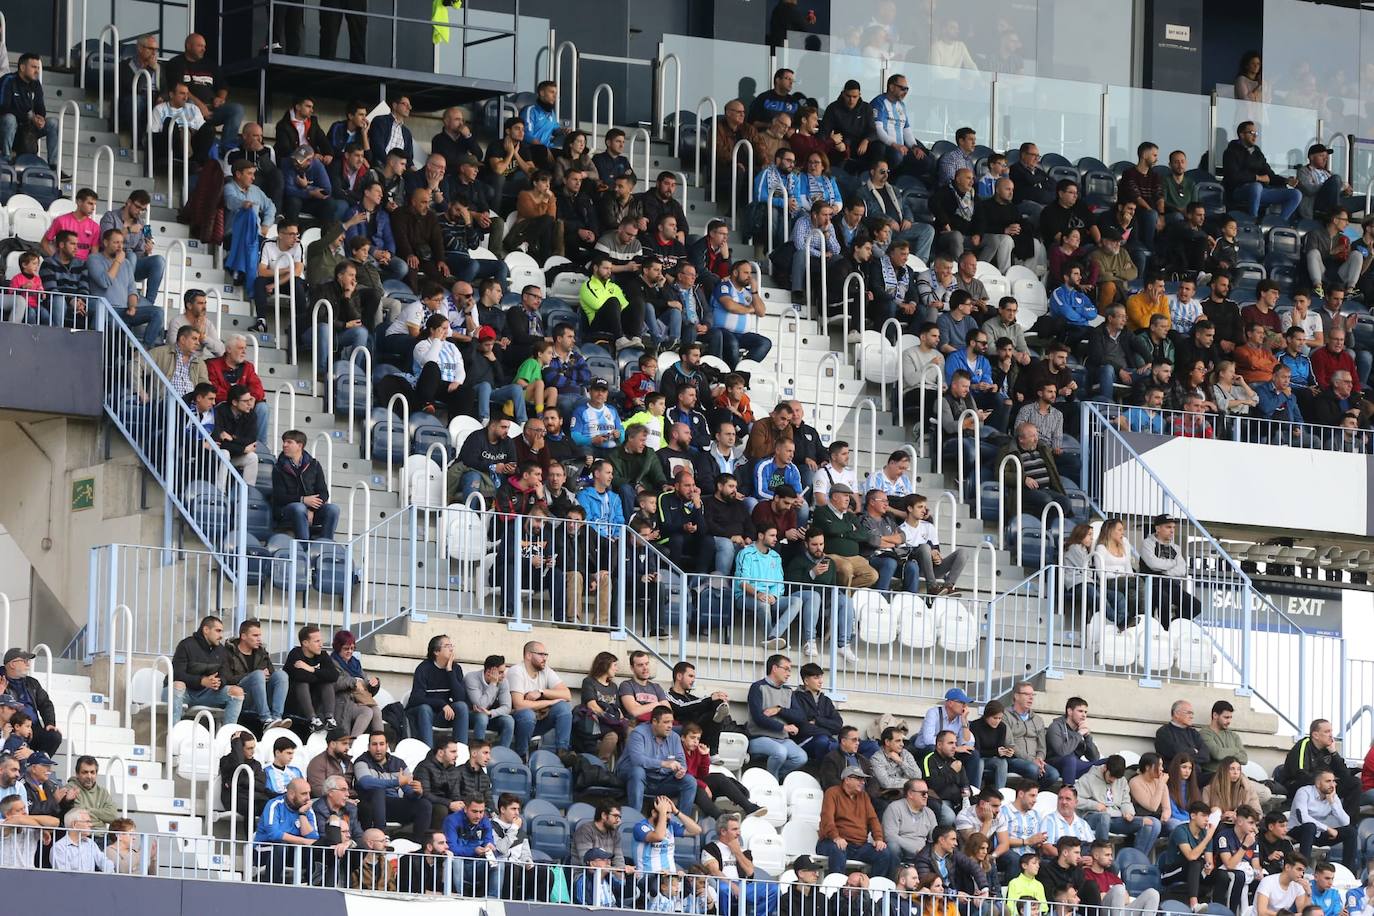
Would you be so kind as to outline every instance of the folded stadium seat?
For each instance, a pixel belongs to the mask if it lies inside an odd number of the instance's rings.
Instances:
[[[975,278],[982,281],[986,284],[988,278],[1003,278],[1002,272],[993,264],[986,261],[980,260],[976,262],[975,273]]]
[[[0,205],[5,204],[13,194],[17,192],[19,180],[18,172],[13,165],[0,161]]]
[[[938,160],[941,157],[957,148],[953,142],[947,139],[939,139],[929,146],[928,152]]]
[[[510,272],[508,290],[517,291],[532,283],[542,291],[545,286],[545,278],[543,270],[535,259],[525,252],[519,250],[508,252],[504,259]],[[520,294],[516,293],[516,302],[511,304],[518,304]]]
[[[921,650],[932,648],[937,640],[935,615],[931,609],[919,595],[908,593],[899,593],[892,596],[888,607],[896,619],[897,639],[900,645],[908,649]]]
[[[532,772],[537,775],[542,770],[547,768],[560,769],[565,769],[564,765],[555,753],[545,750],[536,750],[530,755],[528,764]]]
[[[981,158],[985,159],[993,154],[994,150],[990,147],[980,144],[975,146],[972,155],[976,158]]]
[[[789,794],[788,799],[787,817],[789,822],[799,819],[806,820],[818,820],[823,802],[823,791],[818,786],[804,786]]]
[[[59,197],[51,202],[47,208],[48,216],[53,220],[62,215],[75,212],[76,208],[76,204],[71,198],[63,197]]]
[[[1061,165],[1045,166],[1052,180],[1057,184],[1058,182],[1066,179],[1078,183],[1081,179],[1079,171],[1072,166],[1066,163]],[[1045,163],[1042,159],[1042,165]]]
[[[772,825],[775,829],[779,829],[787,822],[789,808],[786,796],[781,786],[775,784],[750,787],[750,800],[754,803],[767,808],[767,813],[761,818],[752,818],[758,820],[762,820]]]
[[[169,743],[177,763],[176,769],[177,775],[186,780],[204,780],[217,771],[218,759],[214,756],[213,733],[191,718],[203,711],[212,715],[218,714],[217,722],[222,720],[224,710],[201,706],[187,706],[185,713],[187,717],[174,724]]]
[[[700,361],[703,366],[708,366],[714,370],[722,376],[729,374],[731,370],[727,363],[719,357],[707,354],[702,356]]]
[[[1118,631],[1116,627],[1100,613],[1094,613],[1088,624],[1085,641],[1090,653],[1101,666],[1115,668],[1128,668],[1135,664],[1137,635],[1133,628]]]
[[[788,801],[789,809],[792,804],[793,795],[808,789],[820,790],[820,783],[815,776],[802,770],[797,770],[787,775],[782,782],[783,789]]]
[[[570,853],[572,827],[565,818],[557,814],[538,814],[531,816],[526,811],[524,815],[528,828],[528,836],[532,850],[544,853],[557,863],[566,865]]]
[[[674,850],[674,860],[680,869],[684,870],[698,864],[700,860],[702,847],[705,841],[703,835],[676,838]]]
[[[871,645],[890,647],[897,637],[897,621],[886,600],[881,593],[871,589],[858,589],[853,594],[851,600],[856,616],[856,627],[858,639]]]
[[[1300,278],[1300,266],[1296,263],[1280,263],[1267,267],[1268,277],[1278,283],[1281,296],[1285,298],[1289,297],[1293,288]]]
[[[1198,675],[1211,673],[1213,663],[1213,651],[1210,641],[1201,628],[1191,620],[1177,619],[1170,624],[1169,635],[1174,663],[1182,675]]]
[[[304,230],[300,236],[299,243],[303,249],[308,249],[311,244],[319,239],[322,233],[322,229],[317,225]]]
[[[340,543],[315,541],[316,547],[311,560],[311,578],[314,588],[321,593],[331,595],[343,595],[353,586],[361,581],[361,571],[355,558],[351,571],[349,563],[346,544]]]
[[[815,820],[805,819],[790,820],[783,828],[779,835],[786,856],[790,861],[801,855],[814,855],[819,834],[819,814]]]
[[[531,796],[531,775],[527,767],[519,763],[503,762],[498,764],[493,762],[488,768],[491,776],[493,796],[497,797],[508,792],[518,797],[523,805]]]
[[[857,346],[857,361],[861,377],[864,381],[879,385],[892,384],[897,381],[900,371],[896,348],[892,342],[885,339],[880,332],[873,330],[866,330],[861,333],[861,338]]]
[[[1240,258],[1247,261],[1262,262],[1265,257],[1266,244],[1263,227],[1253,222],[1242,223],[1238,221],[1237,230],[1237,247]]]
[[[372,461],[385,463],[389,452],[394,465],[402,465],[408,453],[408,436],[403,418],[383,407],[373,407],[368,422],[369,454]]]
[[[1074,164],[1081,173],[1095,170],[1100,171],[1110,171],[1105,163],[1100,159],[1088,156],[1086,157],[1080,157]],[[1049,158],[1056,154],[1048,154],[1042,157],[1042,166],[1048,167],[1045,163]]]
[[[1143,615],[1133,628],[1136,633],[1136,666],[1146,674],[1150,674],[1169,671],[1173,666],[1172,647],[1169,633],[1157,617]],[[1149,654],[1147,667],[1147,650]]]
[[[615,360],[612,356],[603,354],[593,354],[589,355],[584,352],[584,356],[589,370],[594,379],[602,379],[610,386],[613,394],[619,391],[618,379],[618,369]]]
[[[49,206],[61,196],[61,184],[55,171],[45,166],[31,165],[24,169],[20,176],[19,188],[22,192],[31,196],[45,207]]]
[[[1135,166],[1135,161],[1119,160],[1111,164],[1109,169],[1118,179],[1123,175],[1125,171]]]
[[[754,866],[762,869],[771,875],[778,873],[785,869],[788,858],[782,838],[776,834],[770,835],[755,836],[749,850]]]
[[[247,527],[250,534],[260,541],[271,538],[273,521],[271,507],[265,493],[249,481],[247,503]]]
[[[1040,164],[1041,167],[1048,171],[1053,168],[1057,167],[1072,166],[1072,164],[1066,157],[1059,153],[1052,152],[1042,153]]]
[[[689,608],[689,627],[700,639],[714,633],[727,644],[731,641],[735,605],[731,587],[727,585],[723,587],[711,586],[700,589]]]
[[[338,418],[343,419],[349,417],[350,409],[355,420],[366,417],[370,408],[370,387],[363,358],[356,349],[346,359],[334,361],[334,415]]]
[[[535,773],[533,784],[535,797],[549,801],[562,810],[564,810],[573,803],[574,781],[572,771],[561,766],[556,768],[546,766]]]
[[[971,652],[977,649],[979,642],[979,625],[976,617],[963,602],[947,597],[937,599],[935,606],[938,617],[937,632],[939,645],[947,652],[959,654]]]
[[[9,230],[12,235],[26,242],[38,244],[47,230],[50,219],[40,204],[34,201],[14,207],[12,197],[9,209]]]
[[[750,817],[741,820],[741,842],[747,848],[758,836],[765,835],[777,836],[777,829],[770,823],[762,818]],[[751,801],[757,802],[751,792]]]
[[[838,872],[832,872],[825,875],[821,883],[821,892],[825,897],[830,898],[834,896],[837,890],[845,885],[847,880],[846,874]]]
[[[1117,176],[1108,170],[1094,169],[1084,173],[1082,177],[1082,198],[1090,208],[1109,208],[1115,204],[1117,191]]]
[[[269,580],[275,588],[285,591],[293,589],[297,592],[303,592],[309,589],[311,582],[311,561],[304,543],[272,550]]]
[[[748,753],[748,739],[742,734],[735,732],[722,732],[718,741],[717,753],[716,757],[721,765],[734,774],[739,775],[743,769]]]

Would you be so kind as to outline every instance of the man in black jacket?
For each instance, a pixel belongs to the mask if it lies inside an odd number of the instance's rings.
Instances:
[[[685,244],[689,227],[687,217],[682,205],[675,197],[677,182],[676,173],[668,171],[658,173],[655,186],[639,194],[636,199],[640,202],[643,216],[650,227],[657,226],[662,216],[667,213],[676,217],[677,239]]]
[[[837,736],[838,747],[825,756],[821,763],[818,777],[823,790],[839,785],[841,781],[840,775],[847,767],[856,766],[863,770],[866,775],[865,784],[871,797],[877,792],[876,781],[872,779],[872,768],[868,757],[859,752],[861,738],[859,730],[855,726],[847,725],[840,729]]]
[[[595,204],[591,196],[583,190],[586,175],[582,170],[574,168],[566,173],[563,186],[557,195],[557,218],[562,222],[564,237],[564,255],[575,265],[584,264],[588,259],[600,234],[599,225]]]
[[[876,159],[868,153],[878,137],[872,107],[863,101],[861,84],[855,80],[848,80],[837,98],[825,108],[819,133],[827,137],[834,133],[840,133],[850,154],[844,161],[845,171],[856,172],[867,171]]]
[[[921,756],[919,760],[931,793],[930,804],[934,807],[939,804],[937,811],[941,824],[952,823],[956,813],[962,808],[964,799],[972,795],[967,772],[955,751],[956,737],[953,732],[946,730],[937,734],[934,748]]]
[[[1017,203],[1028,202],[1044,207],[1054,202],[1056,194],[1056,184],[1047,171],[1040,166],[1040,155],[1037,145],[1028,142],[1021,144],[1018,161],[1010,167],[1009,173],[1014,185],[1014,198]]]
[[[696,675],[695,666],[689,661],[680,661],[672,668],[673,682],[668,691],[668,698],[674,710],[675,719],[685,724],[694,723],[702,728],[702,743],[713,754],[717,752],[722,723],[730,722],[729,694],[718,690],[705,697],[699,697],[692,692]]]
[[[335,728],[338,724],[334,716],[336,687],[339,672],[331,657],[325,653],[320,627],[306,624],[298,632],[298,644],[288,655],[284,664],[290,684],[286,708],[288,716],[306,721],[312,731]]]
[[[48,162],[54,169],[58,151],[58,118],[49,116],[46,109],[41,78],[41,62],[38,54],[25,53],[20,56],[15,72],[0,79],[0,156],[9,162],[14,156],[16,138],[23,137],[24,150],[36,151],[38,137],[46,138]]]
[[[433,731],[436,721],[440,728],[449,728],[456,740],[468,737],[468,725],[470,706],[461,668],[454,659],[454,643],[445,633],[431,637],[427,649],[427,658],[418,665],[414,672],[411,692],[406,705],[407,718],[417,732],[416,737],[427,745],[434,745]]]
[[[1155,750],[1163,760],[1167,770],[1175,756],[1186,753],[1192,757],[1202,785],[1206,784],[1210,777],[1204,771],[1204,765],[1211,760],[1211,756],[1198,731],[1193,725],[1194,711],[1191,703],[1186,700],[1175,700],[1171,706],[1171,719],[1156,731],[1154,744]]]
[[[298,96],[276,124],[274,145],[275,161],[280,165],[285,163],[299,146],[306,145],[312,148],[327,167],[332,162],[335,152],[314,113],[315,105],[311,96]]]
[[[794,119],[806,98],[802,93],[793,91],[795,75],[793,70],[786,68],[779,68],[773,75],[772,88],[756,96],[751,103],[748,112],[748,120],[760,130],[765,129],[778,114],[787,114]]]
[[[329,489],[321,466],[305,449],[306,435],[298,430],[289,430],[282,434],[281,452],[273,469],[273,487],[272,498],[277,526],[291,530],[297,540],[310,540],[313,532],[321,540],[332,541],[338,524],[339,507],[329,501]]]
[[[1293,798],[1301,787],[1312,784],[1317,773],[1329,770],[1337,779],[1337,792],[1347,812],[1358,811],[1360,806],[1361,782],[1359,774],[1350,772],[1335,741],[1331,721],[1318,718],[1311,723],[1308,735],[1296,743],[1286,756],[1279,778],[1289,798]]]
[[[53,705],[46,691],[36,678],[29,676],[30,664],[35,655],[15,646],[7,650],[4,656],[4,668],[0,675],[0,695],[7,695],[33,720],[33,735],[28,744],[35,750],[49,754],[56,754],[63,737],[58,729]]]
[[[973,173],[967,169],[958,169],[951,183],[937,189],[930,199],[930,208],[934,215],[937,234],[936,253],[942,252],[957,260],[967,245],[977,251],[982,242],[974,221],[975,212],[974,179]]]
[[[1034,257],[1034,237],[1029,224],[1020,216],[1020,209],[1014,200],[1014,183],[1010,178],[1002,177],[995,182],[993,196],[979,200],[975,204],[975,231],[984,239],[980,257],[989,260],[1004,274],[1015,260],[1025,260]]]
[[[1302,201],[1302,193],[1296,186],[1297,178],[1286,179],[1280,176],[1270,167],[1264,154],[1257,144],[1259,130],[1253,121],[1242,121],[1237,128],[1237,137],[1229,143],[1222,157],[1223,181],[1229,206],[1249,213],[1252,218],[1258,219],[1261,210],[1273,204],[1280,205],[1282,220],[1289,220]]]
[[[414,775],[422,790],[421,799],[427,801],[432,808],[432,824],[436,830],[441,828],[444,820],[450,813],[462,811],[464,795],[460,792],[461,772],[457,764],[457,739],[452,736],[445,739],[439,739],[433,749],[415,769]]]
[[[258,478],[259,458],[257,454],[258,419],[255,410],[257,401],[246,385],[232,385],[228,392],[228,400],[216,406],[213,413],[214,421],[213,437],[216,444],[228,454],[234,467],[238,468],[249,486],[255,486]]]
[[[208,615],[201,620],[197,633],[185,638],[178,643],[172,658],[173,678],[172,704],[174,721],[180,721],[186,704],[224,709],[224,725],[237,723],[245,694],[240,687],[225,685],[223,673],[227,665],[223,623],[219,617]],[[9,671],[10,652],[5,655],[7,676]],[[14,686],[12,682],[8,691],[14,694]],[[50,702],[47,710],[50,716],[52,711]]]

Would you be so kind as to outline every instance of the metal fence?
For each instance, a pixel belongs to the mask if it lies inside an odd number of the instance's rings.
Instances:
[[[1165,485],[1123,435],[1113,416],[1097,403],[1083,403],[1083,482],[1096,510],[1109,520],[1120,519],[1134,554],[1142,551],[1158,514],[1175,520],[1173,542],[1188,558],[1194,575],[1214,584],[1192,599],[1199,605],[1208,604],[1217,623],[1199,628],[1216,654],[1220,670],[1213,672],[1242,690],[1254,693],[1295,732],[1304,733],[1312,710],[1346,721],[1347,709],[1343,679],[1314,679],[1307,675],[1312,670],[1341,670],[1342,641],[1308,634],[1298,622],[1280,611],[1253,583],[1241,567]],[[1165,593],[1169,608],[1177,604],[1181,594],[1173,588]],[[1146,578],[1147,594],[1161,595]]]
[[[1168,409],[1153,409],[1103,402],[1093,408],[1120,430],[1172,437],[1198,438],[1358,454],[1371,454],[1374,450],[1374,435],[1369,430],[1272,419],[1256,415],[1197,413]]]
[[[163,544],[170,547],[174,539],[174,519],[178,519],[196,538],[221,557],[221,569],[235,585],[236,606],[243,607],[247,590],[247,533],[248,485],[226,451],[216,445],[205,423],[185,397],[185,380],[179,389],[158,367],[155,361],[108,302],[96,299],[104,315],[104,408],[109,420],[120,430],[165,494]]]
[[[447,896],[603,907],[650,913],[735,913],[762,916],[776,911],[785,897],[792,912],[825,912],[851,916],[863,914],[916,914],[957,910],[970,916],[1031,916],[1042,911],[1032,900],[1008,898],[1004,893],[957,894],[952,886],[942,891],[895,885],[889,877],[833,872],[816,884],[802,883],[786,864],[792,858],[775,832],[749,841],[754,868],[753,878],[715,877],[694,866],[700,841],[692,834],[676,841],[676,855],[668,870],[558,864],[545,849],[564,859],[568,851],[567,825],[531,819],[513,856],[468,856],[428,850],[407,839],[377,840],[371,846],[340,837],[338,824],[318,824],[320,837],[313,845],[241,841],[170,833],[79,831],[23,826],[0,827],[0,868],[42,868],[57,871],[100,871],[144,879],[214,880],[305,888],[359,890],[391,896]],[[1120,884],[1103,897],[1102,906],[1074,904],[1072,912],[1086,916],[1117,916],[1127,911],[1140,916],[1159,914],[1159,893],[1130,876],[1135,898]],[[52,846],[43,843],[44,830],[52,835]]]
[[[75,330],[103,330],[103,314],[97,304],[103,300],[93,296],[82,296],[52,291],[24,289],[0,284],[0,320],[17,323],[53,327],[64,327]]]

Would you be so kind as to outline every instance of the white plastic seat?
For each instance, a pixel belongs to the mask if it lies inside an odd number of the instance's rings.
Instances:
[[[785,868],[787,860],[784,843],[778,835],[761,834],[754,838],[749,850],[754,865],[763,869],[770,874],[775,874]]]
[[[59,216],[75,212],[76,208],[76,204],[71,198],[65,197],[59,197],[52,201],[47,209],[47,213],[50,218],[54,220]]]
[[[1242,772],[1248,779],[1259,782],[1263,782],[1271,778],[1271,774],[1267,773],[1262,765],[1252,760],[1242,766]]]
[[[576,299],[580,291],[581,285],[588,279],[586,275],[573,271],[564,271],[557,275],[547,289],[546,294],[566,299]]]
[[[459,449],[470,434],[482,428],[482,424],[476,417],[465,415],[458,415],[453,418],[448,427],[450,442],[455,450]]]
[[[566,257],[558,255],[551,255],[545,260],[542,270],[547,271],[555,267],[571,263],[570,259]]]
[[[1011,294],[1019,302],[1018,321],[1024,328],[1034,324],[1035,320],[1048,312],[1048,297],[1043,284],[1037,280],[1018,280],[1011,283]]]
[[[446,496],[446,484],[444,470],[428,457],[420,454],[406,456],[404,467],[406,502],[425,508],[436,508],[444,505]]]
[[[310,245],[321,237],[322,231],[319,226],[313,226],[304,231],[301,236],[299,241],[303,251],[309,248]]]
[[[804,789],[810,789],[821,790],[821,786],[816,777],[802,770],[796,770],[786,776],[781,784],[790,805],[795,794]]]
[[[734,774],[740,774],[748,758],[748,741],[747,737],[736,732],[723,732],[720,736],[718,743],[718,755],[721,765]]]
[[[995,265],[990,262],[980,260],[976,263],[975,272],[975,278],[986,284],[989,277],[999,278],[1003,278],[1003,274]]]
[[[839,888],[844,886],[847,880],[847,875],[837,872],[832,872],[825,875],[820,884],[821,891],[827,898],[832,897]]]
[[[370,736],[365,733],[354,738],[349,750],[349,759],[355,759],[367,751]],[[380,705],[380,697],[378,699]]]
[[[1004,297],[1011,295],[1011,285],[1005,278],[999,275],[980,278],[988,295],[989,301],[995,305]]]
[[[265,767],[273,761],[273,747],[278,739],[282,737],[287,737],[295,744],[299,752],[301,742],[298,736],[291,729],[279,727],[267,729],[258,743],[254,757]],[[365,743],[362,751],[366,750]]]
[[[788,802],[781,786],[774,785],[751,788],[750,793],[750,801],[767,809],[767,813],[760,818],[750,818],[757,820],[761,819],[772,825],[776,829],[781,828],[788,820]]]
[[[1043,817],[1055,811],[1057,804],[1057,797],[1056,793],[1042,792],[1037,795],[1033,810],[1038,814]]]
[[[777,831],[772,824],[763,819],[754,817],[749,817],[741,819],[741,841],[746,849],[760,836],[765,835],[776,837]]]
[[[885,876],[880,875],[870,879],[869,888],[872,898],[876,903],[881,901],[886,894],[895,890],[896,888],[895,882]]]
[[[907,648],[921,650],[933,647],[937,640],[937,629],[935,617],[931,610],[919,596],[912,594],[898,594],[891,597],[890,608],[897,621],[897,636],[899,644]]]
[[[1004,275],[1008,282],[1014,284],[1020,281],[1038,281],[1039,279],[1031,269],[1022,265],[1013,265],[1008,269]]]
[[[1135,663],[1137,635],[1133,629],[1118,631],[1115,626],[1104,620],[1098,619],[1103,615],[1098,615],[1089,623],[1090,639],[1095,645],[1097,663],[1103,666],[1117,668],[1128,667]]]
[[[788,816],[794,819],[800,817],[812,817],[819,818],[823,800],[823,791],[818,787],[801,787],[788,795]]]
[[[1169,632],[1165,630],[1158,620],[1153,618],[1142,618],[1140,622],[1133,628],[1136,632],[1136,664],[1143,669],[1147,663],[1147,647],[1149,656],[1149,672],[1167,672],[1172,666],[1172,658]]]
[[[41,210],[42,212],[43,208],[36,198],[29,195],[21,193],[16,193],[11,196],[5,204],[5,208],[10,215],[12,215],[22,208],[32,207]]]
[[[13,235],[24,241],[36,243],[40,242],[50,223],[50,218],[36,203],[10,212],[10,229]]]
[[[751,384],[757,381],[758,374],[762,372],[767,371],[762,364],[750,359],[741,359],[737,364],[734,371],[743,374],[748,374],[751,378]],[[770,402],[759,402],[762,403],[772,403]],[[707,357],[703,357],[704,362]]]
[[[417,739],[405,738],[398,742],[393,753],[407,763],[408,767],[412,770],[420,764],[430,752],[430,747]]]
[[[851,599],[855,611],[858,640],[875,645],[891,645],[896,638],[897,632],[897,619],[881,594],[871,589],[860,589],[855,591]]]
[[[780,788],[779,784],[774,776],[766,769],[762,767],[754,767],[746,770],[740,775],[739,780],[744,787],[748,789],[752,798],[755,793],[769,788],[776,789]]]
[[[664,351],[658,355],[657,359],[658,365],[658,375],[656,381],[661,383],[668,369],[679,360],[678,354],[672,351]]]
[[[1181,618],[1171,622],[1169,633],[1172,655],[1179,672],[1183,674],[1206,674],[1212,670],[1213,654],[1209,641],[1202,629],[1193,621]]]
[[[488,552],[485,521],[482,515],[464,505],[455,504],[449,506],[445,514],[445,545],[444,553],[451,559],[469,562],[480,562]]]
[[[963,603],[950,599],[946,599],[937,605],[938,621],[938,642],[945,650],[955,653],[966,653],[975,650],[979,643],[979,630],[978,621],[975,616]]]
[[[700,357],[701,365],[710,367],[723,376],[729,374],[731,370],[726,362],[722,359],[713,355],[707,354]]]

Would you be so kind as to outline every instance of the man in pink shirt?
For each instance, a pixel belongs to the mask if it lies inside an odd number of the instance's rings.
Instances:
[[[100,234],[99,223],[93,217],[99,197],[93,189],[83,188],[76,193],[76,211],[62,215],[53,220],[42,239],[41,246],[44,256],[51,257],[56,251],[54,240],[58,232],[65,230],[75,232],[77,239],[76,260],[86,260],[98,244]]]

